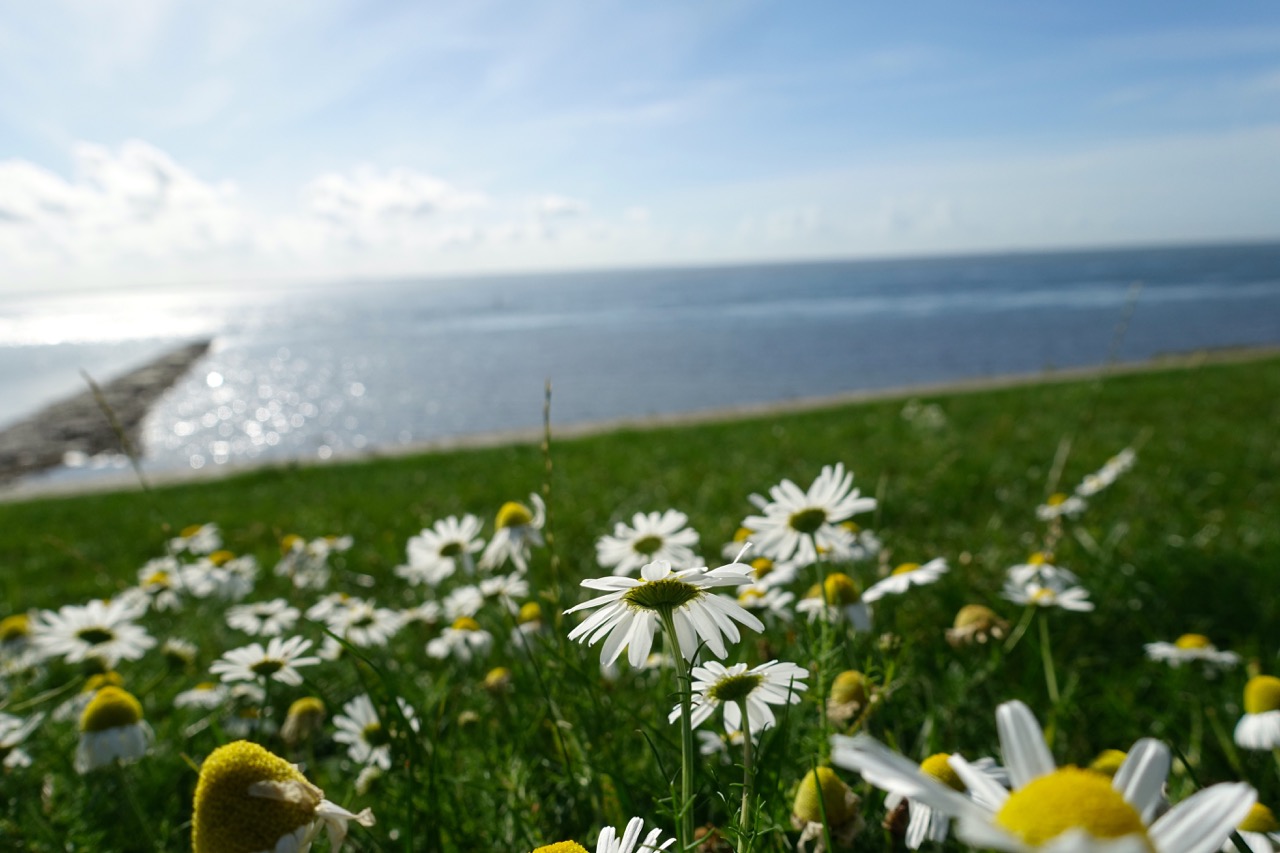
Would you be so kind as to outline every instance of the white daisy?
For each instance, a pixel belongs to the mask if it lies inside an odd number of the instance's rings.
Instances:
[[[1089,592],[1082,587],[1077,586],[1062,588],[1054,586],[1045,586],[1034,582],[1022,585],[1009,581],[1005,586],[1002,594],[1004,598],[1015,603],[1046,608],[1055,607],[1078,612],[1088,612],[1094,610],[1094,604],[1088,600]]]
[[[793,617],[792,606],[795,601],[795,594],[776,587],[767,587],[757,584],[740,588],[737,592],[738,603],[748,610],[755,610],[765,612],[783,621],[790,621]]]
[[[133,695],[118,687],[106,686],[96,692],[82,713],[79,726],[81,734],[74,761],[74,768],[82,774],[117,761],[128,762],[134,761],[144,756],[154,736],[144,719],[141,705]]]
[[[823,585],[814,585],[796,606],[797,612],[807,614],[810,623],[824,617],[829,622],[847,621],[857,632],[869,632],[872,626],[871,613],[854,580],[842,572],[833,572],[827,575]]]
[[[718,707],[722,707],[725,732],[744,731],[741,702],[747,704],[747,729],[754,733],[776,726],[776,719],[770,705],[794,704],[800,701],[800,693],[808,689],[803,680],[809,676],[807,670],[797,665],[774,660],[749,669],[744,662],[727,668],[716,661],[692,668],[692,702],[690,714],[691,726],[698,727],[710,717]],[[681,716],[681,706],[676,704],[668,717],[673,724]]]
[[[968,790],[968,797],[920,770],[914,763],[865,735],[832,738],[832,761],[862,774],[870,783],[925,804],[943,814],[959,819],[958,837],[970,846],[1014,853],[1096,851],[1112,853],[1209,853],[1219,847],[1255,802],[1255,791],[1246,784],[1220,784],[1204,789],[1153,821],[1162,801],[1161,791],[1171,760],[1167,746],[1147,738],[1135,743],[1113,780],[1092,770],[1056,766],[1031,710],[1018,701],[999,705],[996,717],[1002,752],[1014,790],[1007,790],[956,754],[947,761]]]
[[[639,817],[633,817],[629,822],[620,836],[613,827],[606,827],[601,831],[596,844],[595,853],[654,853],[665,850],[675,842],[674,837],[662,841],[662,831],[657,828],[652,829],[641,841],[641,834],[644,829],[644,820]],[[566,841],[535,848],[534,853],[587,853],[586,849],[575,842]]]
[[[1097,471],[1084,477],[1081,483],[1075,490],[1075,494],[1084,497],[1092,496],[1113,484],[1118,477],[1133,467],[1136,460],[1136,453],[1130,448],[1126,448],[1110,459]]]
[[[1028,586],[1033,585],[1061,590],[1080,585],[1079,577],[1068,569],[1054,565],[1046,554],[1035,553],[1024,563],[1010,567],[1007,572],[1007,580],[1010,584],[1018,586]]]
[[[1081,514],[1086,508],[1086,501],[1079,495],[1068,495],[1064,493],[1053,493],[1045,502],[1036,508],[1036,517],[1042,521],[1049,521],[1065,517],[1073,518]]]
[[[631,527],[622,522],[616,524],[612,535],[604,535],[596,543],[597,561],[603,568],[611,569],[614,575],[627,575],[645,564],[658,560],[665,560],[673,564],[690,564],[696,560],[694,549],[698,543],[698,533],[687,527],[688,515],[673,509],[662,512],[634,513]]]
[[[327,622],[334,618],[342,611],[357,606],[362,600],[341,592],[334,592],[323,597],[306,611],[307,618],[314,621]]]
[[[735,563],[712,570],[700,566],[675,572],[667,561],[659,561],[642,566],[640,580],[615,576],[581,581],[582,586],[608,592],[569,609],[566,614],[596,607],[601,607],[568,634],[570,640],[583,640],[590,646],[607,637],[601,652],[601,664],[609,665],[616,661],[624,647],[628,649],[628,659],[632,666],[639,667],[648,655],[663,612],[671,613],[680,652],[686,659],[692,660],[698,648],[700,637],[714,656],[723,657],[727,654],[725,639],[736,643],[741,636],[734,621],[758,631],[764,630],[761,621],[730,598],[709,592],[711,588],[742,585],[747,578],[747,567]]]
[[[825,467],[806,493],[788,479],[770,489],[771,502],[752,495],[752,500],[761,510],[763,514],[746,517],[742,525],[755,532],[754,538],[761,552],[766,556],[783,561],[795,559],[805,564],[816,562],[818,554],[849,543],[849,530],[838,527],[839,523],[858,513],[875,510],[876,499],[862,497],[859,491],[853,488],[853,473],[846,473],[841,462]]]
[[[385,646],[404,624],[401,614],[391,609],[377,606],[370,601],[356,600],[345,607],[334,611],[326,622],[327,626],[331,631],[357,647],[365,648]]]
[[[545,523],[545,504],[540,496],[534,493],[529,496],[533,510],[517,502],[508,502],[500,508],[495,521],[496,531],[483,552],[479,565],[482,570],[490,571],[510,560],[520,572],[527,571],[531,547],[543,545],[542,530]]]
[[[212,522],[207,524],[188,526],[181,531],[180,535],[169,540],[169,547],[172,553],[176,554],[189,553],[195,555],[208,555],[222,547],[222,539],[218,526]]]
[[[102,661],[107,668],[113,668],[121,660],[139,660],[157,641],[131,620],[141,615],[136,602],[121,598],[110,601],[94,600],[82,606],[65,605],[56,612],[40,611],[31,623],[31,643],[37,653],[46,658],[60,657],[72,664],[92,659]]]
[[[483,524],[478,517],[468,514],[459,519],[453,516],[437,521],[431,529],[425,529],[407,542],[407,564],[395,568],[396,574],[414,585],[423,584],[434,586],[452,575],[460,567],[467,575],[474,572],[474,555],[484,548],[484,540],[479,537]]]
[[[328,536],[308,541],[295,534],[291,534],[282,541],[282,557],[274,569],[276,575],[290,578],[296,588],[322,589],[328,585],[331,572],[329,561],[331,555],[347,551],[352,547],[353,539],[349,536]]]
[[[384,726],[368,695],[360,695],[347,702],[343,708],[343,713],[334,717],[333,722],[339,731],[334,735],[334,741],[347,745],[349,759],[363,765],[375,765],[384,770],[391,770],[391,743],[397,728],[395,719],[390,726]],[[398,698],[397,703],[401,714],[414,733],[419,732],[419,724],[414,711],[403,698]]]
[[[258,562],[252,555],[236,556],[227,551],[219,551],[181,568],[181,584],[187,592],[198,598],[216,597],[224,600],[235,601],[242,599],[252,592],[259,570]]]
[[[3,760],[3,766],[7,769],[30,766],[32,762],[30,756],[20,746],[44,719],[44,713],[37,713],[26,719],[0,712],[0,756]]]
[[[227,609],[225,618],[228,625],[252,636],[278,636],[292,630],[301,612],[280,597],[272,600],[233,606]]]
[[[1238,722],[1234,735],[1235,743],[1242,748],[1254,750],[1268,750],[1280,748],[1280,678],[1268,675],[1258,675],[1250,678],[1244,689],[1244,705],[1245,713]]]
[[[320,663],[319,657],[303,655],[313,645],[310,640],[295,636],[287,639],[272,636],[266,648],[256,642],[244,647],[227,651],[209,667],[212,674],[220,675],[223,682],[264,680],[269,679],[293,686],[302,685],[303,679],[297,668]]]
[[[465,616],[474,617],[484,604],[484,594],[478,586],[470,585],[456,588],[446,596],[443,603],[444,615],[450,620]]]
[[[1241,657],[1234,652],[1218,650],[1205,635],[1192,633],[1179,636],[1173,643],[1165,642],[1154,642],[1143,645],[1148,658],[1155,661],[1163,661],[1175,668],[1188,661],[1202,661],[1210,665],[1225,668],[1232,668],[1239,664]]]
[[[524,598],[529,595],[529,584],[527,578],[519,572],[515,572],[508,575],[498,575],[481,580],[478,588],[484,597],[496,597],[510,612],[515,613],[519,611],[518,599]]]
[[[486,631],[471,617],[461,616],[454,620],[451,626],[443,629],[440,636],[429,641],[425,649],[429,656],[436,659],[456,658],[465,663],[470,662],[473,658],[487,654],[492,644],[492,635]]]
[[[178,588],[181,583],[181,565],[172,555],[151,560],[138,571],[138,589],[147,596],[151,608],[157,611],[165,611],[181,609],[182,601]]]
[[[181,708],[192,707],[207,710],[219,708],[225,704],[229,696],[229,692],[226,686],[216,682],[203,682],[190,689],[178,693],[173,700],[173,706]]]
[[[924,564],[904,563],[893,570],[891,574],[869,587],[861,596],[864,602],[873,603],[887,594],[901,594],[911,586],[931,584],[948,571],[949,567],[943,558],[936,558]]]

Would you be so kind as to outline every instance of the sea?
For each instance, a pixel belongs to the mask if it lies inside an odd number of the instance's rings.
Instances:
[[[211,337],[213,348],[152,408],[142,431],[144,471],[171,472],[239,466],[270,460],[316,460],[501,431],[535,429],[542,423],[545,385],[552,383],[552,426],[658,415],[1135,360],[1200,349],[1280,344],[1280,248],[1280,243],[855,261],[350,282],[288,286],[239,285],[30,293],[4,296],[0,315],[0,427],[85,388],[82,371],[102,383],[187,341]],[[121,470],[125,459],[71,455],[44,480],[85,480]]]

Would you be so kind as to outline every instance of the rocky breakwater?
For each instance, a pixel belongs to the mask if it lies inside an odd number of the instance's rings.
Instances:
[[[67,453],[81,453],[89,457],[106,452],[123,452],[120,431],[133,448],[137,449],[140,425],[154,401],[208,351],[211,341],[203,340],[182,346],[139,368],[104,383],[96,376],[102,399],[86,384],[85,391],[47,407],[0,432],[0,485],[12,483],[25,476],[61,465]]]

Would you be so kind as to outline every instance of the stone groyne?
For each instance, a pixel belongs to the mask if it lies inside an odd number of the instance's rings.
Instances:
[[[20,478],[61,465],[67,453],[82,453],[88,456],[124,450],[119,431],[134,448],[138,447],[139,428],[151,405],[209,349],[211,340],[202,340],[182,346],[128,373],[102,383],[99,377],[92,377],[98,384],[102,399],[87,384],[83,392],[55,403],[0,431],[0,486],[12,483]]]

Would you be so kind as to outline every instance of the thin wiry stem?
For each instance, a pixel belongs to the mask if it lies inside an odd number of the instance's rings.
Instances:
[[[691,682],[688,665],[680,649],[672,612],[668,607],[660,611],[664,631],[669,642],[675,664],[681,712],[680,716],[681,750],[681,779],[680,800],[677,811],[678,846],[687,850],[694,840],[693,821],[693,738],[691,720]]]
[[[1044,613],[1039,613],[1040,642],[1042,661],[1044,669],[1047,689],[1051,703],[1055,708],[1059,702],[1059,693],[1052,653],[1047,619]]]
[[[737,848],[737,853],[749,853],[754,836],[753,819],[754,778],[752,733],[746,699],[738,700],[742,721],[743,751],[743,766],[744,776]]]

